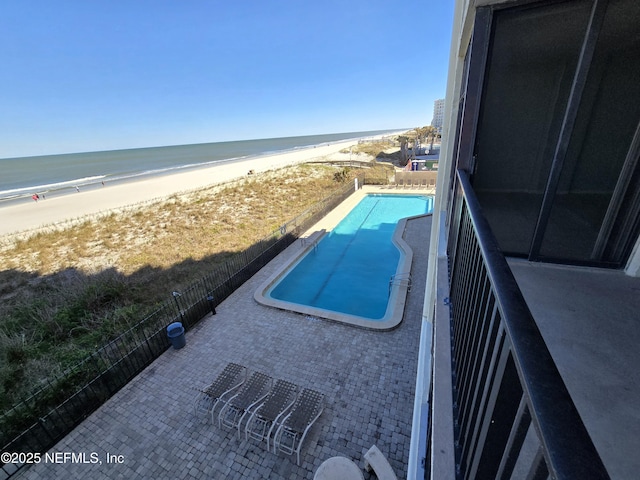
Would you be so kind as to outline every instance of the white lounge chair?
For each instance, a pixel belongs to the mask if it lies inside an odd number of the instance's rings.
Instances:
[[[244,417],[266,397],[271,389],[273,382],[272,377],[259,372],[254,372],[249,378],[235,394],[229,398],[223,401],[224,405],[221,409],[218,418],[219,427],[238,428],[238,436],[240,436],[241,428],[240,426]],[[212,422],[214,421],[212,412]]]
[[[324,395],[314,390],[308,389],[304,389],[297,398],[289,414],[281,422],[274,436],[274,453],[278,450],[290,455],[295,451],[297,455],[297,464],[300,465],[300,450],[303,442],[309,430],[322,413],[324,406]]]
[[[245,439],[252,438],[261,441],[266,439],[266,448],[269,450],[270,437],[274,429],[278,426],[280,421],[288,412],[294,403],[296,399],[299,387],[293,383],[282,380],[277,380],[275,384],[264,401],[252,411],[250,416],[245,425]]]
[[[218,376],[213,383],[203,390],[199,390],[194,403],[194,410],[195,414],[204,413],[213,415],[213,412],[220,401],[223,401],[231,395],[235,390],[241,386],[246,377],[246,367],[230,362]]]

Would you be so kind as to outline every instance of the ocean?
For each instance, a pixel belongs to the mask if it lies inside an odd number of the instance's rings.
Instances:
[[[80,188],[91,188],[106,183],[129,181],[145,176],[169,174],[186,169],[190,169],[223,162],[230,162],[277,153],[326,144],[337,141],[374,136],[390,132],[385,130],[262,139],[119,150],[0,159],[0,205],[29,198],[36,193],[40,196],[62,194]]]

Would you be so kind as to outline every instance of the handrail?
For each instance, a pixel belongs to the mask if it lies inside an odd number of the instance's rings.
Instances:
[[[401,273],[392,275],[389,281],[388,294],[390,297],[393,286],[405,286],[409,292],[411,288],[411,281],[412,281],[410,272],[403,272]]]
[[[301,237],[300,240],[301,247],[305,248],[306,247],[310,245],[314,250],[314,251],[317,250],[318,246],[319,239],[317,237],[310,240],[310,238],[306,237]]]
[[[530,424],[534,426],[539,442],[534,460],[529,466],[532,472],[548,472],[553,479],[609,478],[511,271],[483,214],[466,172],[458,169],[449,246],[454,355],[454,391],[459,477],[468,478],[480,477],[489,472],[493,475],[510,475],[521,450]]]

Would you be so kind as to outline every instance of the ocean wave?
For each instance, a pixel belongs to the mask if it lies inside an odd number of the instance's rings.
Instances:
[[[164,175],[191,169],[195,169],[217,164],[244,160],[248,156],[240,156],[232,158],[219,159],[203,162],[198,162],[162,168],[152,169],[121,174],[101,175],[90,176],[71,180],[45,184],[33,185],[26,187],[16,188],[4,190],[0,190],[0,201],[6,201],[21,198],[30,197],[35,193],[41,194],[59,191],[76,187],[84,187],[98,184],[107,181],[110,183],[121,182],[125,182],[145,177],[150,177]]]
[[[155,176],[177,172],[183,170],[200,168],[215,164],[225,163],[242,160],[246,159],[245,155],[240,157],[228,158],[202,162],[179,165],[157,169],[153,169],[119,175],[109,176],[109,181],[124,181],[140,177],[150,176]]]
[[[48,184],[36,185],[27,187],[17,188],[0,191],[0,198],[13,198],[23,196],[29,194],[45,192],[62,189],[70,187],[78,186],[78,187],[96,183],[105,179],[108,175],[98,175],[96,176],[85,177],[72,180],[59,182]]]
[[[0,179],[0,201],[4,203],[30,197],[35,193],[53,195],[71,193],[75,187],[98,188],[101,182],[118,183],[133,181],[147,177],[159,176],[216,165],[236,162],[320,147],[378,133],[371,132],[350,132],[338,134],[329,134],[197,144],[97,152],[75,153],[24,158],[2,159],[3,167],[11,169],[12,176]]]

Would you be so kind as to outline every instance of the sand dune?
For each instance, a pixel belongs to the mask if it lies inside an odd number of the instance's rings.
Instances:
[[[264,156],[256,158],[157,177],[152,177],[127,183],[110,185],[93,189],[45,199],[37,202],[29,201],[0,208],[0,236],[58,224],[71,220],[157,199],[165,198],[176,193],[193,190],[243,177],[251,170],[258,173],[329,156],[340,156],[339,151],[357,143],[357,140],[349,140],[328,145],[308,148],[286,153]],[[348,159],[349,155],[341,154]]]

